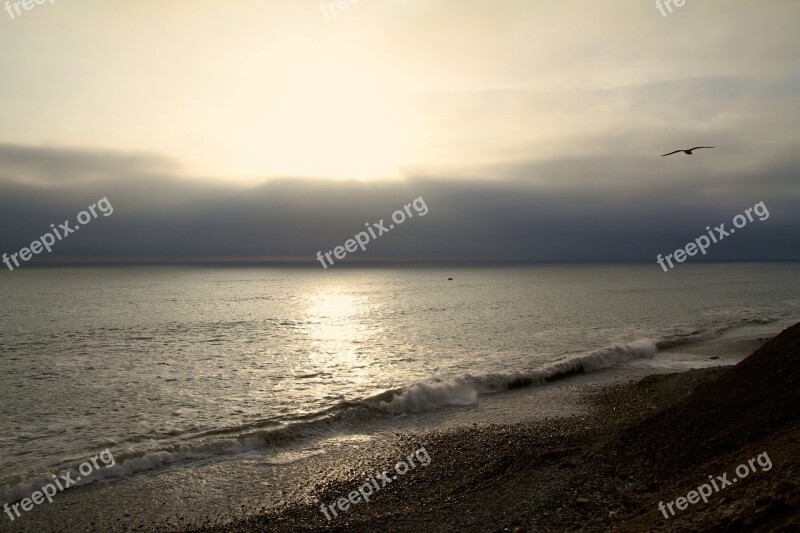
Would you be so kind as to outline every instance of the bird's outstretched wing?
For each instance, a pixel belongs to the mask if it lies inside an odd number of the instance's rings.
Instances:
[[[691,148],[690,151],[698,149],[709,148],[716,148],[713,146],[696,146],[698,147]]]
[[[662,154],[662,156],[666,156],[674,154],[679,152],[683,152],[683,150],[676,150],[674,151],[666,154]]]

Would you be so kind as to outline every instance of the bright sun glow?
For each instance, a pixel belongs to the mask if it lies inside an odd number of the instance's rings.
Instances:
[[[233,164],[232,172],[237,175],[258,173],[276,176],[304,176],[365,179],[396,177],[397,168],[410,160],[410,114],[402,87],[382,69],[351,57],[307,51],[292,53],[296,56],[291,60],[284,59],[280,71],[267,74],[261,95],[248,94],[247,101],[242,103],[249,111],[248,117],[241,120],[241,129],[235,133],[233,151],[241,150],[244,155]]]

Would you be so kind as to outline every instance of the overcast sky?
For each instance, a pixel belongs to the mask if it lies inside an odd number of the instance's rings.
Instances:
[[[156,1],[57,0],[17,14],[0,13],[0,252],[13,253],[104,196],[115,210],[58,244],[46,259],[161,260],[293,260],[314,264],[317,250],[327,251],[421,195],[430,210],[426,216],[413,218],[347,260],[654,261],[723,222],[763,200],[771,218],[749,225],[709,250],[707,260],[800,260],[800,32],[800,4],[795,0],[690,0],[663,17],[653,1],[481,0],[362,0],[334,14],[314,0]],[[718,146],[691,156],[659,154],[698,145]]]

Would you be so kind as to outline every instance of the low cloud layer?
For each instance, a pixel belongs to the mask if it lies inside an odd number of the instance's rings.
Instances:
[[[292,261],[314,265],[317,250],[328,251],[363,229],[365,223],[389,218],[392,212],[422,195],[429,209],[427,216],[414,218],[337,265],[366,261],[653,261],[657,253],[670,253],[703,233],[705,227],[725,222],[762,200],[770,211],[769,220],[753,223],[715,246],[702,260],[800,260],[797,238],[800,227],[798,173],[800,165],[779,156],[760,164],[762,170],[712,171],[707,161],[729,155],[723,147],[692,158],[680,155],[662,159],[657,155],[587,157],[568,160],[509,164],[441,173],[412,174],[402,181],[365,182],[291,178],[265,181],[262,185],[243,187],[196,177],[177,176],[169,160],[155,156],[0,145],[0,252],[14,253],[50,229],[48,225],[74,219],[77,213],[105,196],[114,207],[114,215],[101,218],[58,244],[52,253],[35,258],[40,261],[102,260],[107,261]]]

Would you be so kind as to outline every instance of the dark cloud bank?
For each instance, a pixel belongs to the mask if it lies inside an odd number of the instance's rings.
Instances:
[[[359,261],[576,261],[655,261],[655,255],[669,253],[704,233],[704,227],[724,222],[730,227],[733,216],[763,200],[771,218],[753,223],[713,247],[705,258],[695,257],[691,260],[754,261],[800,260],[797,163],[777,162],[760,172],[714,174],[705,168],[693,176],[689,162],[671,163],[649,154],[639,158],[592,158],[532,164],[522,163],[437,176],[410,176],[403,181],[366,183],[293,178],[270,180],[258,186],[245,188],[207,180],[179,178],[167,160],[151,156],[0,145],[0,252],[14,253],[48,231],[51,224],[75,219],[77,213],[105,196],[115,208],[112,216],[100,218],[56,245],[52,253],[36,257],[38,262],[103,261],[123,262],[218,261],[292,261],[316,266],[315,252],[330,250],[363,229],[366,222],[388,219],[393,211],[421,196],[430,210],[425,217],[415,217],[336,265],[355,264]]]

